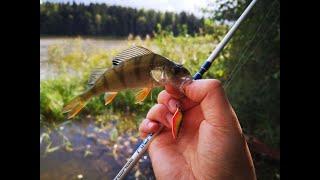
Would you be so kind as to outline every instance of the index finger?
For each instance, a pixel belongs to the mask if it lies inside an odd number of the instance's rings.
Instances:
[[[185,95],[190,99],[195,102],[200,103],[205,119],[210,123],[216,125],[221,126],[230,125],[234,126],[238,126],[238,122],[235,114],[227,98],[221,83],[220,81],[213,79],[202,79],[200,80],[196,80],[189,84],[184,87]]]
[[[237,125],[237,120],[232,108],[225,94],[224,90],[220,81],[213,79],[203,79],[199,80],[195,80],[191,83],[183,87],[184,93],[185,98],[181,98],[181,94],[179,91],[172,88],[168,88],[166,87],[166,91],[173,97],[180,97],[180,101],[181,100],[189,99],[185,104],[188,105],[188,103],[193,102],[193,104],[200,104],[204,117],[208,122],[213,123],[217,125],[230,125],[230,123],[233,125]],[[170,96],[167,96],[159,99],[165,102],[166,98],[170,100]]]
[[[194,102],[190,100],[190,99],[185,96],[184,96],[181,98],[176,98],[177,96],[177,94],[173,95],[166,90],[162,90],[158,95],[158,103],[163,104],[167,106],[171,112],[172,113],[174,113],[176,111],[176,107],[177,107],[175,104],[179,103],[179,105],[182,109],[182,111],[186,111],[193,107],[197,105],[199,105],[199,103]]]

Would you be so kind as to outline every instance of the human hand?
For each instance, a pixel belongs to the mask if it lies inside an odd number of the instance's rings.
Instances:
[[[139,129],[141,137],[145,137],[148,133],[155,132],[159,129],[160,123],[164,125],[164,129],[151,143],[148,150],[152,163],[154,172],[157,179],[256,179],[255,172],[251,156],[236,115],[226,97],[220,82],[216,80],[208,79],[206,80],[196,80],[184,87],[185,95],[182,99],[178,92],[169,87],[158,95],[158,103],[150,109],[145,120],[140,125]],[[183,114],[183,120],[180,132],[177,140],[174,140],[171,133],[171,119],[176,109],[177,104],[182,108]]]

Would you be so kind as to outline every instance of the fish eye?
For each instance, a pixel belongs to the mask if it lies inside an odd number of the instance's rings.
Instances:
[[[178,74],[180,70],[181,66],[177,65],[175,66],[174,67],[174,74]]]

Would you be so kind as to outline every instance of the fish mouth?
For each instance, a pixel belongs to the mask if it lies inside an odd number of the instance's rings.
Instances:
[[[179,78],[181,79],[181,83],[179,87],[179,90],[184,94],[185,94],[184,87],[192,83],[193,81],[194,80],[190,77],[181,77],[183,78]]]

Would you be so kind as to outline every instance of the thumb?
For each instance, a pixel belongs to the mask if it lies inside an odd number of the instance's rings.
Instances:
[[[224,90],[220,81],[213,79],[206,79],[202,80],[198,80],[194,81],[190,84],[186,85],[184,88],[185,96],[191,100],[195,102],[200,104],[205,120],[209,123],[214,126],[221,127],[236,128],[240,128],[238,121],[234,112],[225,94]]]
[[[199,139],[197,147],[198,147],[197,152],[202,156],[198,156],[204,172],[208,172],[214,168],[219,175],[219,168],[223,172],[228,172],[225,174],[220,172],[222,179],[230,179],[230,174],[239,174],[243,177],[255,177],[254,167],[250,153],[237,118],[226,96],[223,88],[220,82],[216,80],[197,80],[184,87],[185,95],[193,101],[199,103],[205,119],[201,123],[199,129]]]

